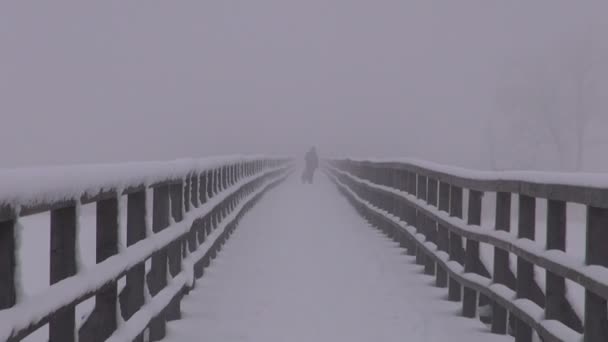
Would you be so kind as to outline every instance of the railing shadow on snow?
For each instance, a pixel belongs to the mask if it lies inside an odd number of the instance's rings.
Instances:
[[[342,159],[325,161],[324,170],[342,193],[363,217],[397,241],[424,267],[427,274],[436,276],[436,286],[448,288],[448,298],[453,301],[462,301],[462,314],[466,317],[478,317],[481,306],[491,304],[491,331],[498,334],[512,333],[517,341],[532,341],[534,331],[545,341],[571,341],[608,342],[608,176],[602,175],[525,172],[483,172],[443,166],[421,161],[379,161]],[[568,203],[586,205],[586,237],[585,263],[566,253],[566,208]],[[543,198],[547,201],[546,246],[535,241],[536,203]],[[578,317],[567,296],[566,281],[572,281],[584,287],[584,317]],[[491,227],[481,226],[483,193],[496,193],[495,224]],[[480,243],[494,247],[493,268],[491,275],[480,260]],[[517,196],[517,236],[510,233],[512,196]],[[545,287],[541,288],[535,279],[535,267],[546,270]],[[463,191],[467,191],[468,211],[465,222],[463,218]],[[517,257],[515,274],[509,264],[510,254]]]
[[[80,166],[43,169],[28,169],[0,172],[0,341],[18,341],[48,323],[49,340],[58,342],[81,341],[142,341],[145,333],[153,342],[165,336],[165,322],[180,318],[180,300],[195,284],[244,214],[268,190],[286,178],[292,167],[288,159],[257,157],[226,157],[222,158],[170,162]],[[30,298],[19,298],[18,222],[21,217],[50,211],[50,288]],[[96,265],[84,270],[78,270],[78,206],[89,203],[96,203]],[[93,312],[79,329],[76,323],[75,306],[94,296],[96,302]],[[126,197],[126,227],[120,227],[119,199]],[[119,294],[117,282],[124,277],[127,283]],[[123,247],[120,240],[121,229],[126,229],[126,242]],[[145,262],[150,260],[151,266],[147,272]]]

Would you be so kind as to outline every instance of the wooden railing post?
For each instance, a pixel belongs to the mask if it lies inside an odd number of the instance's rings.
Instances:
[[[169,226],[170,219],[169,185],[161,185],[155,187],[153,191],[153,232],[157,233]],[[151,269],[148,274],[148,285],[151,296],[157,295],[167,284],[167,249],[163,249],[156,252],[152,257]],[[164,311],[151,321],[149,331],[150,341],[158,341],[164,338],[166,334],[166,319]]]
[[[170,193],[171,212],[174,222],[181,222],[183,219],[183,201],[184,195],[183,181],[175,184],[171,184],[169,189]],[[178,240],[173,242],[169,245],[167,254],[168,256],[169,272],[172,277],[176,277],[181,271],[182,248],[183,240]],[[179,294],[170,303],[166,310],[166,321],[177,320],[181,318],[181,311],[180,307],[181,297]]]
[[[210,183],[209,192],[209,198],[213,198],[215,196],[217,187],[217,183],[216,181],[217,177],[216,173],[216,169],[212,169],[208,172],[210,172],[209,177],[209,185]]]
[[[15,233],[17,228],[15,220],[8,220],[6,221],[0,221],[0,310],[11,308],[17,303],[17,290],[16,267],[17,249]],[[11,208],[0,206],[0,213],[8,213],[13,212]]]
[[[586,263],[588,265],[600,265],[608,268],[608,209],[588,206],[587,211]],[[587,289],[585,293],[584,341],[585,342],[593,342],[608,341],[608,312],[606,299],[598,295]]]
[[[193,173],[190,177],[190,202],[193,208],[198,208],[200,203],[199,196],[199,175],[195,173]]]
[[[424,189],[425,193],[423,198],[428,204],[432,205],[436,205],[437,199],[437,190],[436,185],[431,178],[425,176],[426,182]],[[429,242],[436,243],[435,234],[436,236],[436,223],[430,216],[423,215],[423,223],[425,227],[425,231],[426,241]],[[425,269],[425,273],[433,276],[435,275],[436,267],[435,262],[432,256],[428,255],[426,257]]]
[[[566,202],[554,200],[547,200],[546,247],[547,250],[557,250],[566,251]],[[546,296],[545,315],[546,319],[557,320],[565,323],[567,320],[565,313],[565,308],[568,304],[566,297],[565,279],[562,277],[548,270],[546,272]]]
[[[495,230],[510,231],[511,209],[511,193],[503,192],[498,192],[496,195],[496,215]],[[495,283],[502,284],[507,286],[507,273],[510,272],[509,265],[509,259],[508,252],[496,247],[494,249],[494,262],[493,279]],[[501,307],[498,303],[494,302],[492,306],[492,332],[498,334],[507,334],[507,312],[505,308]]]
[[[535,223],[536,201],[534,197],[523,195],[519,195],[519,211],[518,234],[518,238],[535,239]],[[517,297],[532,300],[532,287],[535,282],[534,277],[534,269],[533,264],[518,256],[517,261],[517,268],[516,287]],[[516,319],[516,332],[515,337],[517,342],[532,342],[532,328],[519,319]]]
[[[0,310],[9,308],[14,306],[17,300],[16,289],[15,269],[16,265],[16,257],[17,249],[15,236],[16,222],[14,220],[0,222]]]
[[[481,221],[482,199],[483,193],[475,190],[469,190],[467,223],[470,225],[480,225]],[[464,270],[468,273],[479,273],[477,268],[480,257],[479,256],[479,242],[468,238],[466,241],[465,261]],[[464,286],[463,295],[463,308],[462,312],[464,317],[473,318],[477,316],[478,296],[475,290]]]
[[[440,211],[449,212],[450,192],[450,185],[445,182],[439,182],[439,196],[438,207]],[[449,237],[447,228],[440,224],[438,227],[437,241],[438,249],[441,251],[448,253],[449,249]],[[448,282],[447,271],[440,267],[437,269],[436,286],[443,288],[448,287]]]
[[[421,175],[417,174],[416,177],[416,192],[415,194],[418,199],[426,200],[426,178]],[[424,222],[425,217],[421,211],[416,210],[415,222],[416,232],[418,234],[423,234],[426,238],[426,231]],[[426,265],[426,256],[423,248],[417,248],[416,255],[416,263],[422,265]]]
[[[127,273],[126,278],[126,284],[120,295],[121,299],[121,311],[125,320],[129,319],[145,304],[145,261],[131,268]],[[146,200],[147,194],[145,189],[128,195],[127,200],[127,247],[131,246],[136,243],[146,238]],[[135,342],[143,342],[143,335],[139,335]]]
[[[77,214],[76,206],[72,205],[61,209],[52,210],[50,214],[50,284],[52,285],[60,281],[76,274],[77,270],[76,258]],[[75,341],[76,337],[75,314],[75,306],[71,305],[64,308],[53,315],[49,322],[49,342],[66,342]]]
[[[450,216],[460,218],[462,218],[463,213],[463,209],[462,196],[463,198],[462,188],[452,185],[450,187]],[[462,244],[462,239],[458,234],[450,232],[449,237],[449,251],[450,259],[462,264],[464,263],[464,252]],[[449,290],[448,299],[452,301],[460,301],[462,297],[462,289],[459,283],[454,278],[450,277],[449,280]]]
[[[99,290],[95,297],[95,308],[79,332],[79,340],[84,342],[93,341],[104,341],[117,329],[117,282],[113,282]],[[118,253],[118,197],[101,200],[97,202],[96,217],[96,262],[100,263],[112,256]]]

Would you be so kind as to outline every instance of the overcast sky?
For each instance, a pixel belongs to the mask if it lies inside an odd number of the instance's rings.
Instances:
[[[234,153],[301,153],[314,143],[324,154],[364,156],[407,156],[484,168],[489,111],[493,110],[495,83],[503,76],[505,63],[587,30],[598,33],[596,25],[602,22],[601,1],[383,0],[156,0],[52,1],[4,0],[0,4],[0,167],[61,163],[167,159]]]

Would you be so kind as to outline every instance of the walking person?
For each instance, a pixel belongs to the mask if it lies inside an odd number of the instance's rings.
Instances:
[[[315,172],[318,167],[318,157],[315,146],[313,147],[305,154],[305,169],[302,178],[303,183],[313,184],[313,181]]]

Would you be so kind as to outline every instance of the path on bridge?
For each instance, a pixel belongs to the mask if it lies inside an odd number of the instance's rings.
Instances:
[[[422,274],[422,269],[394,243],[362,220],[324,175],[318,174],[317,183],[310,186],[301,185],[295,176],[268,194],[241,222],[239,227],[193,291],[182,302],[183,319],[169,324],[169,341],[264,341],[268,342],[377,341],[438,341],[512,341],[510,337],[493,335],[479,321],[459,317],[460,304],[446,301],[447,290],[433,287],[434,278]]]

